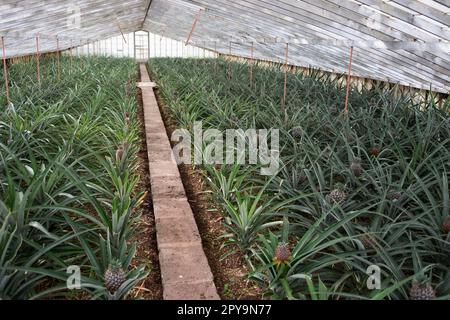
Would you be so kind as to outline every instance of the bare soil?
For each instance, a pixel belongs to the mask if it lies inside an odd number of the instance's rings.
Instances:
[[[136,254],[133,265],[145,265],[150,272],[149,276],[141,283],[130,292],[129,299],[162,300],[163,294],[157,247],[155,221],[151,193],[151,188],[149,170],[149,165],[145,132],[141,91],[138,89],[138,115],[140,126],[141,146],[138,155],[139,160],[138,172],[140,179],[137,189],[147,191],[146,197],[141,206],[142,214],[137,226],[136,231],[131,241],[136,243],[137,247]]]

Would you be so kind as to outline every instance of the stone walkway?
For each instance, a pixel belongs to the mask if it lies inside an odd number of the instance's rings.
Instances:
[[[165,300],[179,300],[220,299],[213,281],[213,276],[203,249],[198,229],[191,208],[187,199],[180,175],[176,162],[173,160],[171,147],[153,90],[154,85],[150,80],[145,63],[140,63],[141,82],[137,84],[142,91],[146,136],[148,151],[151,184],[157,235],[158,248],[163,290],[163,296]]]

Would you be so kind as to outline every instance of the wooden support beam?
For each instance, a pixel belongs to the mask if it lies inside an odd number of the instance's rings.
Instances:
[[[350,47],[350,51],[349,62],[347,79],[346,88],[346,93],[344,110],[345,114],[348,114],[348,104],[350,88],[351,73],[353,54],[353,47]]]
[[[59,82],[60,78],[60,50],[59,39],[60,38],[56,37],[56,48],[57,52],[56,50],[57,58],[57,79]]]
[[[36,39],[36,54],[37,72],[37,78],[39,87],[41,87],[41,83],[40,68],[40,59],[39,42],[39,36],[37,36]]]
[[[283,101],[283,105],[287,104],[286,103],[287,91],[287,85],[288,67],[288,57],[289,43],[286,43],[285,50],[285,57],[284,76],[284,84]]]
[[[250,59],[250,84],[252,87],[253,83],[253,64],[254,60],[253,62],[254,50],[254,44],[255,43],[251,42]]]
[[[122,36],[124,42],[127,43],[127,42],[122,29],[120,23],[116,17],[116,19],[118,28]]]
[[[2,48],[3,66],[3,70],[5,85],[6,95],[8,106],[10,103],[9,84],[8,79],[8,75],[6,57],[6,49],[4,37],[3,36],[1,37],[2,43]]]
[[[71,38],[70,43],[70,69],[72,72],[73,64],[73,41]]]
[[[202,9],[199,9],[198,13],[196,15],[190,32],[186,41],[185,46],[187,46],[188,45],[190,41],[196,26],[202,12]]]

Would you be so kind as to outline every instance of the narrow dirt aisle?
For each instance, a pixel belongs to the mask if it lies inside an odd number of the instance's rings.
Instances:
[[[211,270],[202,246],[201,240],[197,226],[183,186],[176,162],[173,160],[171,147],[153,90],[153,85],[150,80],[145,63],[140,63],[141,82],[139,86],[142,92],[145,126],[153,203],[156,222],[156,229],[164,299],[169,300],[182,299],[186,300],[203,299],[219,299]]]

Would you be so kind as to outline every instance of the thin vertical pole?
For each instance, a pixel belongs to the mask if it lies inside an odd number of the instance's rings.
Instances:
[[[206,41],[203,41],[203,58],[206,58],[206,49],[205,51],[206,45]]]
[[[36,53],[37,71],[37,78],[39,87],[41,87],[40,67],[40,61],[39,44],[39,36],[37,36],[36,39]]]
[[[133,44],[134,58],[136,61],[136,32],[133,32]]]
[[[250,84],[252,87],[253,81],[253,65],[254,49],[254,42],[251,42],[251,50],[250,67]]]
[[[130,57],[130,40],[129,33],[127,33],[127,57]]]
[[[151,48],[150,39],[150,32],[147,32],[148,36],[147,34],[147,40],[148,52],[148,56],[149,60],[151,58],[151,54],[150,52]]]
[[[282,100],[283,106],[284,106],[286,102],[287,90],[287,84],[288,60],[288,55],[289,45],[290,44],[286,43],[285,52],[285,60],[284,77],[284,84],[283,101]]]
[[[230,40],[229,42],[229,54],[228,71],[228,75],[227,75],[229,80],[233,79],[232,78],[231,62],[232,48],[232,44]]]
[[[153,34],[154,51],[155,57],[157,57],[157,45],[156,34]]]
[[[349,66],[348,70],[347,83],[346,90],[345,105],[344,110],[345,114],[348,114],[348,103],[350,88],[351,70],[352,66],[353,48],[353,46],[351,46],[350,49]]]
[[[6,95],[8,106],[10,103],[9,86],[8,77],[7,66],[6,57],[6,53],[4,37],[2,36],[2,48],[3,66],[4,79],[5,83]]]
[[[120,57],[120,43],[119,39],[121,39],[117,36],[115,37],[116,41],[115,39],[116,47],[117,57]]]
[[[217,71],[217,56],[216,56],[215,55],[214,63],[214,70],[216,74]],[[216,55],[217,53],[217,42],[215,39],[214,44],[214,49],[215,53],[214,54]]]
[[[71,38],[70,43],[70,68],[72,72],[73,66],[73,41]]]
[[[59,39],[60,38],[56,37],[57,56],[57,79],[59,82],[60,78],[60,54],[59,43]]]

